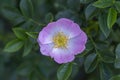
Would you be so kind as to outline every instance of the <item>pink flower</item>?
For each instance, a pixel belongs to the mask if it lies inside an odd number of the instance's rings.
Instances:
[[[42,31],[41,30],[38,37],[38,41],[40,48],[40,50],[43,55],[50,56],[52,59],[53,57],[55,61],[60,64],[63,63],[67,63],[73,61],[75,57],[75,55],[82,53],[85,49],[85,45],[87,41],[87,37],[85,33],[80,29],[79,25],[70,20],[65,18],[62,18],[56,21],[57,22],[52,22],[47,25],[48,26],[44,27]]]

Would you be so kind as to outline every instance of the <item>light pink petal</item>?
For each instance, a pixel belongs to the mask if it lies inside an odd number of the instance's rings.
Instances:
[[[43,29],[39,34],[38,38],[38,42],[42,43],[40,44],[45,44],[52,43],[54,41],[52,40],[53,36],[60,30],[56,27],[56,22],[52,22],[50,23],[45,27]]]
[[[67,33],[65,34],[69,35],[69,38],[72,38],[79,35],[81,32],[81,30],[78,24],[75,23],[71,20],[64,18],[62,18],[57,21],[57,26],[61,28],[59,29],[64,32],[62,33]]]
[[[48,54],[52,51],[53,47],[53,43],[49,43],[51,44],[40,44],[40,48],[41,54],[48,56],[50,55]]]
[[[63,63],[67,63],[73,61],[75,57],[74,56],[68,49],[57,48],[53,48],[52,52],[50,53],[51,57],[53,57],[56,62],[60,64]]]
[[[82,53],[85,49],[85,45],[87,41],[87,37],[85,33],[82,31],[80,35],[70,39],[68,43],[68,47],[71,52],[75,54],[73,55],[76,55]]]

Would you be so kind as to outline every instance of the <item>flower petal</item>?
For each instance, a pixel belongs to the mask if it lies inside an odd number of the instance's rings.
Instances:
[[[73,61],[75,57],[74,56],[68,49],[57,48],[53,48],[52,52],[50,53],[51,57],[53,57],[56,62],[60,64],[63,63],[65,63]]]
[[[50,23],[45,27],[43,29],[39,34],[38,38],[38,42],[42,43],[40,44],[46,44],[54,42],[52,40],[52,39],[55,33],[56,34],[59,30],[56,26],[56,22],[52,22]]]
[[[87,38],[86,34],[82,31],[80,35],[70,39],[68,43],[68,47],[70,51],[74,53],[76,55],[84,51],[86,42],[87,42]]]
[[[72,38],[79,35],[81,32],[81,30],[78,24],[75,23],[71,20],[64,18],[62,18],[57,21],[57,26],[61,28],[59,29],[64,32],[62,33],[65,33],[69,35],[69,38]]]
[[[53,47],[53,43],[49,43],[51,44],[40,44],[39,43],[40,47],[41,54],[48,56],[50,55],[48,54],[52,51]]]

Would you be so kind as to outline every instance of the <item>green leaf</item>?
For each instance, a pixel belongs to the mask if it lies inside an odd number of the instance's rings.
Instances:
[[[120,43],[119,43],[116,48],[115,50],[116,56],[116,58],[120,58]]]
[[[54,21],[53,20],[53,14],[52,13],[48,13],[45,17],[46,24],[47,23]]]
[[[120,75],[116,75],[111,78],[108,80],[120,80]]]
[[[117,11],[115,9],[111,8],[110,8],[108,13],[107,22],[108,28],[112,28],[112,27],[116,21],[117,17]]]
[[[115,0],[99,0],[95,2],[94,1],[93,6],[100,8],[104,8],[112,6],[115,2]]]
[[[85,10],[85,15],[87,20],[88,19],[92,16],[96,9],[92,4],[89,4]]]
[[[63,11],[59,11],[55,16],[56,20],[62,17],[64,17],[68,18],[73,15],[72,11],[70,10],[67,10]]]
[[[120,44],[118,44],[115,51],[116,55],[115,64],[114,63],[115,68],[120,68]]]
[[[100,78],[100,80],[109,80],[112,75],[112,71],[111,70],[107,65],[100,63],[99,66]]]
[[[23,56],[26,56],[31,52],[32,48],[32,43],[30,41],[26,41],[25,46],[24,44],[24,49]]]
[[[4,16],[9,19],[12,20],[10,19],[14,19],[20,16],[21,16],[19,10],[15,9],[17,8],[5,6],[2,11]]]
[[[84,64],[85,70],[87,73],[93,72],[91,71],[94,71],[97,66],[97,63],[95,61],[97,60],[95,60],[97,55],[94,53],[90,54],[86,57]]]
[[[69,8],[70,9],[74,11],[79,11],[80,9],[80,7],[78,7],[82,4],[80,4],[80,0],[74,0],[76,1],[72,0],[67,0],[67,4],[66,4]],[[71,7],[71,5],[72,5],[72,6]]]
[[[120,13],[120,1],[116,1],[115,4],[115,6],[119,13]]]
[[[26,32],[26,34],[32,38],[37,39],[38,35],[38,32]]]
[[[118,68],[116,69],[120,68],[120,58],[116,58],[115,61],[115,65],[114,63],[115,68]]]
[[[19,10],[14,7],[9,6],[11,7],[7,6],[5,6],[2,10],[2,12],[4,16],[5,17],[10,20],[12,20],[10,21],[16,24],[18,24],[26,20],[24,18],[20,13]]]
[[[15,33],[16,37],[22,40],[25,40],[27,37],[26,33],[25,35],[25,30],[21,28],[13,28],[13,32]]]
[[[105,49],[101,49],[103,50],[99,52],[102,58],[102,61],[106,63],[114,63],[114,58],[115,60],[114,55],[114,53],[112,51]]]
[[[91,41],[87,41],[86,46],[86,51],[88,51],[88,52],[92,50],[94,47]]]
[[[107,39],[108,35],[109,37],[110,31],[110,30],[107,25],[107,18],[106,14],[100,14],[98,19],[99,21],[99,25],[101,30]]]
[[[20,8],[22,12],[23,15],[27,17],[32,17],[33,15],[33,6],[31,0],[21,0],[20,4]]]
[[[120,17],[119,17],[116,22],[120,27]]]
[[[13,40],[7,43],[7,44],[4,49],[5,52],[15,52],[21,49],[24,43],[21,41],[17,39],[16,39],[14,40]]]
[[[58,80],[67,80],[71,74],[72,70],[72,63],[69,63],[61,65],[57,72],[57,74]]]

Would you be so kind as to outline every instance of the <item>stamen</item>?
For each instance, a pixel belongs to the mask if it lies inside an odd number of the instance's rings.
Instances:
[[[54,46],[56,48],[67,48],[68,37],[62,32],[58,32],[53,38]]]

